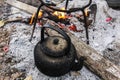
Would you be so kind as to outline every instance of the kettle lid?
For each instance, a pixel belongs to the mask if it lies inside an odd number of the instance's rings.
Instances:
[[[50,56],[57,57],[63,56],[67,53],[66,50],[68,46],[67,42],[63,37],[57,36],[50,36],[49,38],[48,36],[42,44],[42,46],[41,46],[44,53]]]

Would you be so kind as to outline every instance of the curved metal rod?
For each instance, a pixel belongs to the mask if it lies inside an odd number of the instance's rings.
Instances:
[[[31,41],[32,40],[35,29],[35,28],[38,18],[39,11],[43,5],[44,4],[40,4],[40,6],[38,8],[37,12],[35,16],[35,19],[33,27],[31,36],[29,41]]]

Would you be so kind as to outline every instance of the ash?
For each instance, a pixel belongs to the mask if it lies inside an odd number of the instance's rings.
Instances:
[[[61,77],[55,78],[49,77],[41,73],[36,67],[34,63],[34,48],[37,43],[40,39],[40,28],[37,24],[35,31],[33,39],[30,43],[29,41],[32,30],[32,26],[24,24],[25,23],[9,23],[4,26],[4,28],[10,30],[12,29],[12,32],[10,36],[9,51],[7,54],[7,56],[12,56],[16,57],[13,59],[16,61],[20,61],[15,64],[8,67],[15,68],[16,68],[21,71],[24,71],[26,77],[32,74],[33,80],[102,80],[99,78],[84,67],[83,68],[80,72],[80,75],[74,76],[76,75],[70,75],[69,73]],[[114,62],[115,64],[120,65],[120,47],[113,47],[117,44],[115,43],[120,41],[120,12],[119,10],[115,10],[111,8],[109,8],[105,0],[92,0],[94,1],[92,2],[97,4],[97,11],[95,23],[92,23],[89,27],[90,46],[99,52],[103,53],[100,55],[102,55]],[[10,13],[14,13],[14,15],[11,15],[7,16],[8,18],[23,17],[29,17],[30,15],[17,9],[13,7],[11,7],[11,12],[7,12],[8,14]],[[80,39],[84,41],[86,40],[85,33],[85,31],[81,32],[74,32],[70,31]],[[75,19],[71,19],[72,22],[73,20],[76,26],[77,24],[77,28],[80,29],[84,30],[82,23],[80,23]],[[79,6],[80,3],[81,5],[81,1],[78,5],[78,0],[72,0],[69,7],[74,7]],[[113,19],[107,23],[106,20],[108,18],[110,17]],[[63,1],[63,4],[58,5],[58,6],[62,6],[64,3]],[[112,52],[110,51],[111,49],[112,51]],[[84,0],[80,0],[82,1]],[[113,52],[114,50],[114,54]]]

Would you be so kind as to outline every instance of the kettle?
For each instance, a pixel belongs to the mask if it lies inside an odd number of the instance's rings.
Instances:
[[[54,27],[51,25],[48,25],[41,27],[41,39],[37,44],[34,49],[34,53],[35,65],[37,66],[38,70],[42,72],[44,74],[48,76],[57,77],[61,76],[71,71],[76,71],[81,69],[83,65],[83,63],[85,59],[84,57],[80,57],[79,60],[76,53],[76,50],[74,46],[71,42],[71,39],[70,38],[62,29]],[[45,37],[44,34],[45,28],[49,28],[56,31],[57,32],[62,36],[49,36]]]

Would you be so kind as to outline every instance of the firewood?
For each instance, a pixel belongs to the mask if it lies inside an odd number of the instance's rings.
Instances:
[[[19,1],[8,0],[4,1],[8,4],[12,5],[13,6],[22,10],[31,14],[36,13],[37,9],[37,8],[29,5],[21,2]]]
[[[100,77],[104,79],[105,80],[120,80],[120,75],[119,77],[120,73],[120,67],[114,64],[107,59],[106,59],[101,55],[100,54],[100,53],[95,50],[88,45],[86,44],[82,41],[70,33],[67,35],[69,35],[72,41],[72,42],[74,45],[77,51],[78,55],[79,56],[83,56],[87,57],[87,60],[85,62],[86,67],[89,68],[89,69]]]

